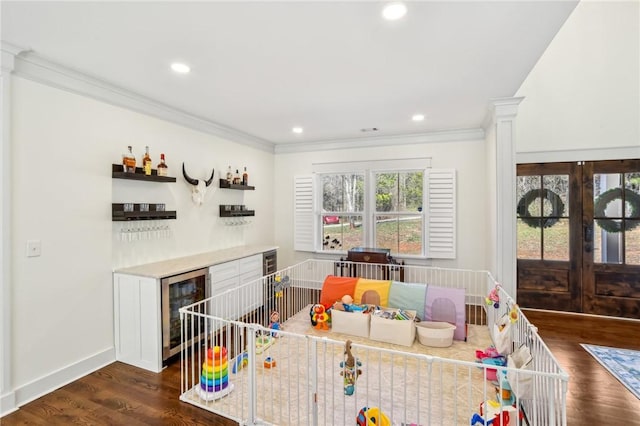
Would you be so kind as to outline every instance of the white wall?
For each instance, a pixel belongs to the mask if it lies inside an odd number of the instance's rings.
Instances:
[[[59,371],[75,371],[74,366],[89,359],[113,360],[113,315],[112,268],[245,244],[270,244],[274,241],[272,200],[273,154],[240,145],[141,114],[14,76],[12,90],[12,194],[11,205],[13,245],[11,262],[12,272],[12,384],[20,404],[66,379]],[[173,232],[171,239],[125,243],[117,240],[121,224],[111,222],[111,202],[132,201],[166,202],[168,208],[177,210],[178,219],[170,222]],[[166,153],[170,176],[178,176],[177,182],[165,184],[111,179],[111,164],[119,162],[127,145],[133,145],[138,158],[148,144],[156,164],[162,151]],[[256,191],[235,191],[218,189],[218,174],[230,164],[235,167],[247,166]],[[225,226],[218,217],[217,205],[221,203],[242,203],[258,212],[252,224],[245,227]],[[190,200],[190,186],[184,182],[180,170],[181,161],[187,162],[190,175],[197,178],[209,178],[213,166],[216,170],[215,180],[202,207],[196,207]],[[26,240],[41,240],[43,254],[39,257],[26,257]]]
[[[519,107],[516,146],[519,157],[536,161],[596,160],[630,155],[640,156],[640,95],[640,1],[615,2],[605,1],[593,2],[581,1],[519,89],[516,95],[526,97]],[[543,152],[542,156],[520,155]],[[614,148],[633,148],[623,152]]]
[[[430,157],[432,168],[455,168],[457,172],[457,258],[453,260],[439,260],[428,263],[437,266],[476,269],[486,269],[485,261],[486,225],[487,221],[486,210],[485,166],[484,141],[479,140],[459,142],[439,142],[358,149],[327,150],[299,153],[278,154],[275,159],[275,180],[278,190],[275,195],[276,227],[276,243],[279,247],[279,266],[288,266],[309,257],[310,253],[293,251],[293,176],[300,174],[309,174],[313,163],[353,160],[371,160]]]

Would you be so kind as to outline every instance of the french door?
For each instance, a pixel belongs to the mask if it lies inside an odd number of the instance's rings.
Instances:
[[[607,161],[574,163],[523,164],[517,166],[517,273],[518,303],[525,307],[578,312],[619,317],[640,318],[640,160]]]

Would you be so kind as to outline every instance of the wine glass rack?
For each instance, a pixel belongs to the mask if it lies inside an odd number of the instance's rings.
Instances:
[[[157,210],[156,204],[148,204],[148,211],[141,211],[141,204],[135,203],[112,203],[112,221],[148,220],[175,219],[177,218],[177,212],[173,211]],[[125,211],[125,204],[132,204],[132,211]]]

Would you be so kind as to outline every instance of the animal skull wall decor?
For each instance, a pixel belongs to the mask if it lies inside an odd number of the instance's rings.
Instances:
[[[212,182],[214,177],[215,169],[212,169],[212,173],[210,178],[206,181],[192,178],[188,175],[185,169],[185,165],[183,161],[182,169],[185,180],[192,185],[192,198],[193,202],[197,205],[202,205],[208,188]]]

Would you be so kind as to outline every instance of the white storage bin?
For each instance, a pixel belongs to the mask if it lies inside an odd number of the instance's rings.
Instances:
[[[416,331],[415,323],[412,318],[415,318],[415,311],[409,310],[405,310],[404,312],[410,315],[412,319],[406,320],[387,319],[376,315],[372,315],[371,320],[371,327],[369,337],[372,340],[407,346],[412,346],[415,339]],[[388,310],[393,312],[395,310]]]
[[[457,329],[455,325],[445,322],[432,322],[424,321],[417,324],[418,339],[420,343],[426,346],[437,347],[448,347],[452,345],[454,332]]]
[[[346,312],[334,309],[331,309],[331,330],[334,332],[347,334],[366,338],[369,337],[369,331],[371,315],[357,312]]]

